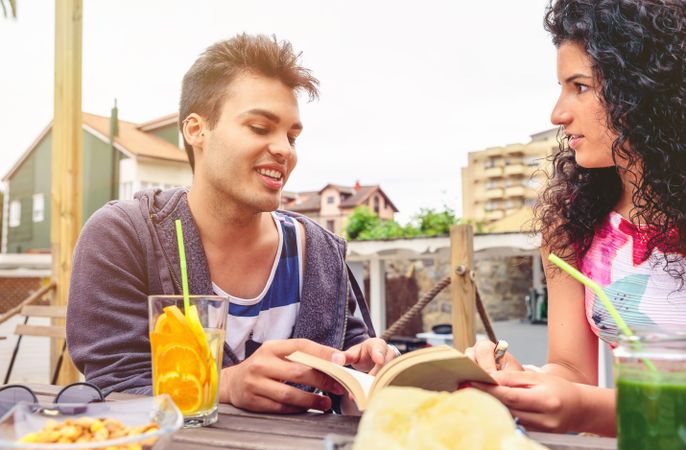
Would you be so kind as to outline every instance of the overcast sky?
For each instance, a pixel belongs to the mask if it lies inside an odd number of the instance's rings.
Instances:
[[[201,51],[212,43],[240,32],[277,34],[277,38],[290,40],[303,54],[303,63],[321,80],[321,100],[300,106],[305,130],[298,142],[299,163],[285,189],[292,190],[317,190],[329,182],[351,185],[358,179],[363,184],[380,184],[401,212],[400,221],[406,221],[422,207],[451,207],[461,214],[460,167],[466,165],[467,152],[515,142],[527,142],[531,134],[550,128],[549,115],[558,91],[555,73],[555,49],[541,26],[546,0],[437,1],[363,0],[184,1],[178,0],[84,0],[83,33],[83,111],[108,116],[115,96],[118,100],[120,119],[139,123],[177,111],[181,78]],[[0,136],[1,140],[0,173],[3,177],[53,116],[54,0],[18,0],[18,20],[0,19]]]

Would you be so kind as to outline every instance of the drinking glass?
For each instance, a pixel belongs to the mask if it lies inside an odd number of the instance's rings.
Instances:
[[[169,394],[184,416],[184,425],[189,427],[210,425],[218,420],[218,390],[226,328],[228,298],[224,296],[208,295],[189,295],[189,309],[185,310],[183,295],[151,295],[149,299],[149,326],[151,347],[153,394],[158,395],[164,393]]]
[[[686,449],[686,333],[646,332],[638,332],[633,336],[621,336],[618,347],[613,351],[617,394],[617,430],[619,450],[636,449]],[[645,364],[646,359],[654,365],[654,369]]]

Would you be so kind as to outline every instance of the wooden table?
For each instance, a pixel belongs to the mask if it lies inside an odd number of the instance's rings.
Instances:
[[[213,450],[218,448],[229,449],[272,450],[325,450],[325,436],[330,435],[330,440],[340,445],[328,447],[328,450],[350,450],[352,441],[357,429],[359,418],[355,417],[312,413],[292,415],[276,415],[251,413],[226,405],[220,405],[220,414],[218,422],[210,427],[185,429],[180,430],[173,435],[171,441],[163,446],[155,446],[155,450]],[[616,450],[616,440],[608,438],[529,432],[530,437],[553,450]],[[30,385],[41,401],[51,401],[61,388],[56,385]],[[107,398],[113,401],[137,398],[137,396],[114,393]]]

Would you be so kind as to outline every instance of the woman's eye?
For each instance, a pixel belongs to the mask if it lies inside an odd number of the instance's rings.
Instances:
[[[288,140],[290,144],[290,145],[294,147],[296,143],[297,137],[293,136],[288,136]]]
[[[589,86],[586,85],[581,83],[575,83],[575,85],[577,92],[578,93],[580,94],[585,92],[589,90],[590,89]]]

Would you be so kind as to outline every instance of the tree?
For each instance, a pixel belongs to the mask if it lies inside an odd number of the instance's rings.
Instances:
[[[367,206],[358,206],[348,218],[346,232],[349,240],[356,240],[362,233],[367,232],[377,226],[381,221],[378,216],[371,211]]]
[[[346,230],[348,239],[353,240],[373,240],[390,239],[410,237],[418,234],[418,230],[410,225],[405,227],[392,220],[382,220],[366,206],[361,206],[356,208],[348,218],[348,224]]]
[[[421,235],[430,236],[449,235],[451,226],[460,222],[459,218],[456,218],[452,209],[445,207],[445,211],[439,211],[429,208],[422,208],[419,213],[415,216],[414,220],[418,223],[418,228]]]
[[[477,233],[483,232],[483,222],[476,222],[455,217],[453,210],[445,206],[441,212],[431,208],[422,208],[419,213],[414,216],[410,223],[404,226],[393,220],[382,220],[366,206],[361,206],[356,208],[348,218],[348,224],[346,229],[348,240],[376,240],[406,238],[421,236],[436,236],[449,235],[452,225],[464,223],[473,225]]]

